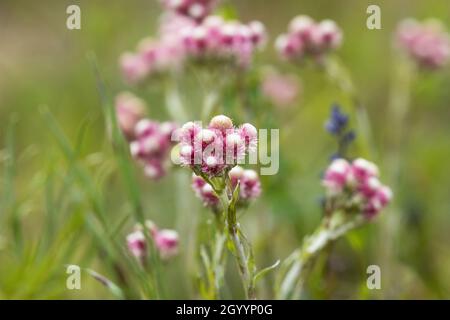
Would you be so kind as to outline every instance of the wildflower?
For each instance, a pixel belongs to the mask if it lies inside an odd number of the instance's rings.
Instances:
[[[139,259],[141,259],[145,256],[147,248],[145,238],[145,236],[141,230],[136,230],[127,236],[126,241],[127,239],[127,244],[128,248],[132,254],[134,256]]]
[[[136,125],[143,117],[146,109],[145,102],[131,93],[127,92],[122,92],[116,97],[115,102],[116,111],[118,123],[119,126],[122,131],[127,139],[132,140],[134,137],[134,130]]]
[[[219,199],[215,193],[211,185],[207,183],[204,179],[198,176],[194,172],[192,179],[192,187],[197,197],[202,201],[204,206],[213,209],[215,212],[219,205]]]
[[[156,232],[154,239],[156,247],[160,254],[162,259],[166,260],[173,257],[178,254],[179,238],[178,233],[174,230],[164,229]]]
[[[346,127],[348,123],[348,115],[345,114],[341,112],[340,107],[337,105],[333,105],[330,119],[326,122],[325,127],[327,131],[334,135],[340,135],[342,132]]]
[[[450,59],[450,35],[445,31],[441,22],[436,20],[428,20],[422,23],[419,22],[413,19],[406,19],[398,25],[396,37],[397,43],[412,59],[416,61],[419,66],[430,69],[437,69],[442,67],[448,63]]]
[[[209,14],[213,11],[218,2],[217,0],[160,0],[167,9],[173,11],[180,15],[186,16],[195,20],[200,21]]]
[[[145,78],[148,73],[148,66],[140,56],[136,54],[130,52],[126,52],[120,56],[119,62],[124,79],[129,83],[133,84],[138,82]]]
[[[255,150],[257,145],[257,129],[252,125],[247,123],[238,128],[234,127],[231,119],[223,115],[219,115],[211,119],[209,126],[204,129],[200,125],[193,122],[188,122],[182,126],[180,136],[180,161],[183,166],[188,166],[193,169],[195,173],[203,173],[210,177],[220,176],[227,170],[231,169],[239,162],[245,159],[246,154]]]
[[[266,34],[264,25],[258,21],[254,21],[246,24],[236,21],[224,21],[220,16],[208,16],[203,22],[197,25],[184,27],[181,31],[182,37],[182,44],[188,57],[194,60],[207,61],[211,61],[230,62],[235,65],[245,68],[251,63],[252,56],[255,50],[262,47],[265,42]]]
[[[332,162],[326,171],[322,183],[327,192],[327,199],[332,205],[334,210],[343,210],[347,212],[351,212],[355,211],[363,213],[367,218],[371,218],[377,215],[391,200],[393,195],[389,187],[382,185],[378,178],[379,172],[376,165],[362,158],[359,158],[350,163],[344,159],[337,159]]]
[[[342,32],[335,22],[331,20],[325,20],[318,22],[307,16],[302,15],[296,17],[290,22],[288,32],[279,36],[276,41],[275,46],[280,55],[287,60],[301,60],[306,57],[311,57],[317,61],[320,61],[327,53],[336,49],[342,44]]]
[[[239,182],[240,188],[238,205],[245,206],[251,201],[259,197],[261,193],[261,185],[259,177],[256,171],[248,169],[246,170],[239,166],[234,166],[229,172],[229,176],[232,188],[236,188]],[[211,208],[215,212],[220,209],[219,200],[211,185],[207,183],[204,179],[193,173],[192,182],[192,186],[197,197],[202,200],[204,206]]]
[[[326,131],[332,135],[337,138],[338,146],[338,151],[330,158],[333,160],[340,158],[345,157],[346,152],[350,144],[355,140],[356,136],[355,132],[352,130],[347,130],[349,120],[349,116],[341,111],[340,106],[336,104],[332,106],[330,118],[326,121],[325,126]]]
[[[135,127],[135,140],[130,143],[130,148],[132,156],[141,163],[143,164],[146,176],[152,179],[158,179],[165,175],[166,171],[166,164],[169,157],[170,151],[173,144],[171,140],[172,134],[177,128],[177,125],[171,122],[165,122],[161,123],[147,119],[141,119]]]
[[[179,239],[178,234],[175,230],[165,229],[159,230],[155,224],[149,220],[145,222],[145,226],[140,225],[136,226],[135,231],[128,235],[126,239],[128,248],[134,257],[143,262],[148,252],[148,247],[146,238],[144,234],[145,230],[148,230],[150,239],[154,241],[155,247],[158,251],[162,259],[166,260],[173,257],[178,253]]]
[[[297,77],[293,75],[284,75],[273,72],[271,72],[265,75],[262,85],[262,92],[275,106],[280,107],[284,107],[292,105],[298,98],[300,90],[300,83]]]
[[[237,179],[240,183],[240,198],[241,203],[246,203],[251,200],[259,197],[261,193],[261,185],[258,174],[254,170],[248,169],[243,171],[238,165],[230,171],[230,177],[234,169],[236,174],[236,169],[238,172],[242,172],[241,177]]]

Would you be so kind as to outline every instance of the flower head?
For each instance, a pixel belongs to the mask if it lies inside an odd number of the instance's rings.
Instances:
[[[349,118],[348,115],[347,115],[343,113],[338,105],[332,105],[331,115],[328,121],[326,122],[325,127],[328,132],[334,135],[339,135],[345,130],[348,123]]]
[[[331,201],[334,210],[355,211],[361,212],[369,218],[371,218],[378,214],[392,199],[392,192],[389,187],[383,185],[379,180],[379,174],[378,167],[374,164],[362,158],[358,158],[351,163],[344,159],[337,159],[332,162],[325,173],[322,183],[327,192],[327,198]]]
[[[129,92],[121,92],[116,98],[115,102],[116,112],[118,124],[127,139],[134,139],[134,130],[136,125],[144,116],[146,107],[144,101],[136,96]]]
[[[445,31],[441,22],[436,20],[428,20],[422,23],[418,22],[413,19],[406,19],[399,24],[396,37],[398,45],[405,50],[410,57],[417,62],[419,66],[430,69],[437,69],[442,67],[448,63],[450,59],[450,35]]]
[[[241,166],[234,166],[229,172],[229,178],[233,189],[237,187],[239,182],[240,187],[238,205],[245,206],[251,201],[259,197],[261,193],[261,185],[259,177],[256,171],[248,169],[244,170]],[[211,185],[207,183],[204,179],[194,174],[193,173],[192,182],[192,186],[197,197],[202,200],[204,206],[211,208],[213,211],[217,211],[220,207],[219,199],[213,189]]]
[[[135,139],[130,144],[131,155],[143,165],[146,176],[152,179],[158,179],[165,175],[167,162],[171,148],[173,144],[171,140],[173,132],[177,129],[177,124],[170,122],[164,122],[162,123],[147,119],[141,119],[136,125],[134,131]]]
[[[266,38],[265,26],[260,21],[254,21],[246,24],[236,21],[224,21],[220,16],[208,16],[204,21],[197,25],[187,26],[180,31],[182,35],[182,45],[184,50],[189,58],[198,61],[210,61],[229,62],[240,67],[247,67],[250,63],[255,50],[262,47]]]
[[[148,232],[149,238],[153,240],[156,248],[158,251],[162,259],[166,260],[174,256],[178,253],[179,240],[178,233],[174,230],[165,229],[159,230],[155,224],[149,220],[145,222],[145,226],[140,225],[136,226],[134,231],[128,235],[126,239],[128,248],[134,257],[143,262],[148,253],[148,244],[144,232]]]
[[[178,234],[175,230],[163,229],[156,232],[154,239],[156,247],[160,253],[162,259],[168,259],[178,254],[179,238]]]
[[[355,132],[352,129],[348,130],[349,116],[341,111],[340,105],[335,104],[332,106],[330,118],[326,121],[325,126],[326,131],[330,133],[333,137],[337,139],[338,149],[336,153],[331,156],[331,160],[333,160],[345,157],[347,150],[351,143],[355,140],[356,136]]]
[[[317,61],[321,60],[325,54],[336,49],[341,45],[342,39],[342,32],[335,22],[331,20],[325,20],[318,22],[307,16],[301,15],[296,17],[290,22],[288,32],[279,36],[276,41],[275,46],[280,55],[287,60],[301,60],[306,57],[311,57]]]
[[[166,9],[174,12],[180,15],[188,17],[197,21],[200,21],[210,13],[211,13],[219,1],[217,0],[161,0]]]
[[[236,165],[240,161],[244,160],[247,153],[255,151],[257,146],[257,129],[252,125],[247,123],[238,128],[234,127],[232,120],[225,115],[219,115],[211,119],[208,128],[202,128],[199,123],[189,122],[182,126],[180,136],[180,156],[181,164],[190,167],[197,173],[202,173],[212,177],[222,175],[226,169],[230,169]]]
[[[128,248],[132,254],[134,256],[139,259],[141,259],[145,256],[147,248],[145,237],[144,233],[140,230],[136,230],[127,236],[126,241],[127,239],[127,244]]]

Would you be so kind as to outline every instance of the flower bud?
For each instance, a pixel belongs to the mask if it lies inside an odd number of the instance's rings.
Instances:
[[[129,140],[134,138],[134,130],[137,123],[141,120],[144,115],[146,107],[145,106],[145,102],[132,94],[128,92],[122,92],[117,96],[115,101],[116,113],[118,124],[125,136]]]
[[[174,256],[178,253],[179,239],[178,233],[174,230],[164,229],[163,230],[159,230],[156,234],[154,238],[156,246],[160,254],[162,259],[168,259]]]
[[[228,129],[232,129],[233,128],[233,124],[231,119],[228,117],[224,115],[219,115],[212,118],[209,125],[210,127],[221,131],[224,132]]]
[[[146,250],[146,244],[145,237],[142,231],[138,230],[137,230],[127,236],[127,244],[128,248],[133,255],[134,256],[139,259],[143,258],[145,256]]]

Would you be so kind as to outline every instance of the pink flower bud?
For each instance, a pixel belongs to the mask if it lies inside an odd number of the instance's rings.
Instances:
[[[323,180],[323,184],[331,194],[336,194],[341,192],[348,180],[349,175],[351,171],[351,167],[349,163],[344,159],[335,159],[331,164],[326,171]]]
[[[428,20],[422,23],[420,23],[413,19],[406,19],[400,23],[397,29],[397,44],[407,52],[410,57],[415,60],[420,67],[431,69],[436,69],[441,68],[450,61],[450,35],[445,31],[441,22],[437,20]]]
[[[204,205],[213,209],[217,208],[219,204],[219,200],[215,194],[213,189],[212,186],[205,182],[202,178],[197,176],[193,173],[192,182],[192,187],[194,190],[197,197],[202,200],[202,201]]]
[[[245,145],[248,150],[248,151],[252,152],[256,151],[258,138],[258,134],[257,130],[253,125],[249,123],[245,123],[239,128],[238,132],[241,138],[245,143]]]
[[[358,158],[352,162],[352,173],[355,178],[359,181],[364,181],[369,178],[372,177],[378,177],[379,173],[378,167],[374,164],[364,159],[360,158]]]
[[[137,97],[131,93],[127,92],[121,92],[116,98],[115,102],[116,112],[118,124],[127,139],[133,139],[135,135],[134,134],[134,130],[137,123],[141,120],[144,115],[146,107],[145,106],[145,102]]]
[[[143,165],[145,175],[150,178],[156,180],[162,177],[166,174],[167,161],[171,150],[172,142],[172,134],[177,128],[176,124],[169,122],[160,123],[146,119],[143,119],[139,121],[135,127],[135,140],[130,143],[130,149],[131,155]]]
[[[228,129],[232,129],[233,128],[233,124],[231,119],[228,117],[224,115],[219,115],[212,118],[209,125],[210,127],[221,131],[224,132]]]
[[[244,169],[240,166],[237,165],[230,170],[229,175],[232,186],[236,186],[238,182],[242,177],[244,172]]]
[[[290,22],[288,33],[279,37],[275,45],[282,57],[293,60],[297,60],[308,56],[319,62],[323,59],[325,53],[340,46],[342,39],[342,32],[333,20],[324,20],[317,23],[309,17],[305,16],[298,16]]]
[[[168,259],[174,256],[178,253],[179,239],[177,231],[166,229],[162,229],[164,230],[159,230],[156,234],[154,238],[156,246],[160,253],[162,259]]]
[[[256,171],[247,169],[248,170],[244,170],[242,176],[240,180],[240,198],[245,201],[245,200],[249,200],[254,199],[259,197],[261,193],[261,186],[260,181],[258,175]]]
[[[139,259],[141,259],[145,256],[147,247],[146,244],[145,237],[142,231],[138,230],[137,230],[127,236],[127,244],[128,248],[133,255],[134,256]]]
[[[313,19],[309,17],[304,15],[301,15],[296,17],[290,22],[289,27],[289,32],[298,36],[301,40],[305,41],[309,41],[311,38],[312,33],[315,26],[315,23]]]
[[[250,41],[256,46],[262,46],[266,43],[267,37],[266,30],[264,24],[259,21],[253,21],[251,22],[250,22],[248,26],[249,26],[251,33]]]
[[[132,53],[124,53],[120,58],[120,64],[122,73],[126,81],[130,83],[135,83],[143,79],[147,75],[148,71],[147,65],[144,62],[139,55],[136,55]]]

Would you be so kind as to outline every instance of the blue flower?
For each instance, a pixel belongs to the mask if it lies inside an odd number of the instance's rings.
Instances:
[[[325,125],[325,129],[331,134],[339,136],[345,129],[348,123],[349,118],[347,114],[342,113],[339,105],[335,104],[334,104],[331,111],[331,115]]]

